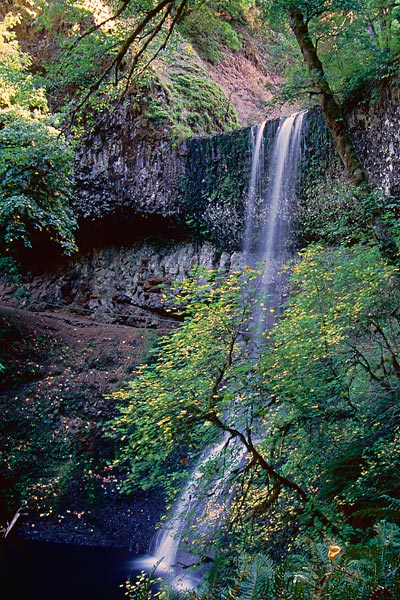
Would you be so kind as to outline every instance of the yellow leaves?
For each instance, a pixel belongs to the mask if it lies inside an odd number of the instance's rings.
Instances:
[[[161,419],[155,424],[160,427],[165,424],[169,422],[170,421],[170,417],[165,417]]]
[[[334,561],[342,550],[341,547],[340,547],[336,545],[330,545],[329,548],[328,553],[328,557],[330,561]]]

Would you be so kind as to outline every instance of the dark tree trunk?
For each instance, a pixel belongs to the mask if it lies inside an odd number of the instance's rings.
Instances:
[[[296,6],[292,6],[287,9],[290,25],[303,55],[305,62],[313,80],[326,121],[327,125],[332,133],[337,151],[354,184],[358,189],[358,194],[368,213],[369,220],[383,257],[393,265],[399,265],[399,250],[389,229],[382,218],[380,209],[370,201],[372,191],[367,179],[366,174],[350,135],[347,120],[341,107],[335,98],[327,79],[316,49],[309,32],[307,23],[302,12]]]
[[[352,141],[344,114],[340,106],[334,97],[333,93],[326,78],[322,64],[319,58],[314,44],[310,36],[308,29],[308,25],[301,11],[295,7],[290,7],[288,10],[290,25],[295,35],[306,64],[311,75],[318,94],[319,101],[325,116],[327,124],[332,133],[338,153],[352,180],[356,186],[366,183],[366,175]]]

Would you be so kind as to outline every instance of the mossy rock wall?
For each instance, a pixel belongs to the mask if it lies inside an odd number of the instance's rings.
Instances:
[[[242,249],[245,215],[245,208],[248,192],[252,158],[252,138],[255,133],[255,127],[242,129],[231,133],[204,138],[191,139],[186,144],[187,152],[185,164],[185,170],[180,193],[180,202],[184,222],[199,235],[207,238],[220,249],[227,251],[236,251]],[[265,160],[267,165],[275,134],[279,120],[268,121],[264,131]],[[266,179],[269,174],[266,167],[263,172]]]
[[[187,150],[185,165],[185,173],[181,183],[180,196],[180,203],[184,222],[199,235],[207,238],[217,246],[226,250],[240,250],[243,230],[244,214],[244,203],[247,195],[248,179],[251,162],[251,146],[250,129],[246,128],[227,134],[189,140],[186,144]]]

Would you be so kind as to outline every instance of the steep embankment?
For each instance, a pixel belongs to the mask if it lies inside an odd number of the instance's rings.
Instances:
[[[282,107],[274,106],[271,102],[274,92],[281,82],[281,78],[276,60],[271,55],[271,46],[273,46],[273,40],[263,41],[254,31],[242,30],[242,48],[238,51],[226,50],[224,58],[216,65],[208,63],[207,68],[210,75],[215,82],[219,84],[235,108],[241,125],[245,127],[254,125],[266,119],[273,119],[292,112],[292,107]]]
[[[32,539],[99,546],[111,546],[145,552],[163,506],[162,498],[155,493],[138,492],[129,497],[121,497],[117,490],[119,474],[108,467],[107,462],[113,459],[114,449],[103,433],[101,425],[115,414],[114,402],[106,396],[119,388],[140,361],[146,358],[155,336],[150,330],[105,323],[67,312],[59,311],[37,313],[0,306],[0,325],[2,337],[7,343],[7,349],[1,352],[6,369],[0,386],[2,468],[1,473],[2,496],[0,507],[1,522],[5,523],[21,505],[24,516],[18,522],[19,534]]]

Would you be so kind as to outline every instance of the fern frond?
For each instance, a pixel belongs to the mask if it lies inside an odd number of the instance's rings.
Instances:
[[[400,499],[387,495],[381,495],[372,502],[365,508],[358,510],[353,513],[353,516],[358,517],[370,517],[376,520],[385,520],[393,523],[400,524]]]
[[[237,600],[260,600],[264,598],[266,594],[272,586],[272,582],[274,577],[274,566],[272,561],[268,556],[257,554],[254,559],[248,570],[247,576],[242,580],[237,597]]]

